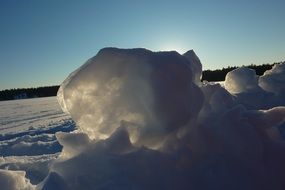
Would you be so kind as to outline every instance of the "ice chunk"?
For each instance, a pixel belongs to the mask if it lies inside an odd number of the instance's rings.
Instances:
[[[259,77],[256,75],[254,70],[245,67],[241,67],[230,72],[226,75],[226,79],[224,84],[226,90],[227,90],[232,94],[234,95],[236,104],[240,104],[244,105],[247,109],[268,109],[278,105],[278,104],[274,103],[276,102],[276,98],[275,97],[274,98],[272,93],[265,91],[258,85],[258,81]]]
[[[260,90],[260,88],[258,85],[258,77],[253,69],[251,69],[244,67],[240,67],[242,68],[239,68],[229,72],[226,76],[224,85],[225,87],[230,93],[235,94],[246,92],[252,92]]]
[[[204,112],[211,113],[210,115],[214,113],[221,113],[228,110],[229,109],[234,105],[234,100],[232,95],[219,84],[217,83],[204,83],[202,87],[201,85],[201,89],[203,92],[205,99],[202,111]]]
[[[235,96],[236,103],[244,105],[248,109],[269,109],[278,106],[285,106],[285,89],[284,85],[285,79],[285,63],[276,65],[270,70],[265,72],[263,76],[259,77],[256,75],[254,70],[244,67],[236,69],[230,72],[226,76],[225,85],[225,89]]]
[[[88,144],[90,140],[87,135],[88,134],[82,133],[71,133],[57,132],[56,135],[56,137],[58,141],[63,147],[62,154],[61,152],[61,157],[63,157],[66,159],[70,157],[72,157],[84,151],[84,147]]]
[[[25,178],[25,174],[27,174],[23,171],[16,171],[4,170],[0,169],[0,183],[1,189],[10,190],[34,190],[35,188],[35,186],[31,184],[29,180]]]
[[[182,55],[185,56],[189,62],[189,65],[192,70],[194,78],[194,82],[199,85],[201,84],[202,72],[202,65],[199,58],[195,53],[194,50],[190,50],[188,51]]]
[[[63,110],[68,110],[74,120],[81,129],[84,132],[92,139],[103,139],[108,137],[120,126],[123,124],[128,128],[132,142],[153,136],[160,136],[176,130],[180,127],[186,125],[191,119],[196,117],[202,105],[203,97],[201,90],[193,83],[193,74],[190,65],[193,65],[185,57],[173,51],[169,52],[154,52],[144,49],[128,49],[106,48],[99,51],[97,55],[87,61],[84,65],[74,72],[63,82],[58,93],[58,98]],[[196,57],[192,54],[195,58],[194,62],[197,62]],[[195,71],[195,75],[201,71]]]
[[[274,65],[272,69],[265,72],[264,75],[259,78],[259,86],[260,86],[265,90],[273,93],[277,95],[283,95],[284,98],[285,96],[285,62],[282,62],[284,63]]]

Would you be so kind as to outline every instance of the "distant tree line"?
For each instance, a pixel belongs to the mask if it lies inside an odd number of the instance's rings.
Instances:
[[[224,81],[227,73],[239,67],[233,66],[233,67],[229,67],[221,69],[215,70],[204,70],[202,76],[202,82],[203,80],[210,81]],[[256,74],[260,76],[263,75],[266,70],[270,70],[273,66],[273,65],[282,63],[283,62],[279,62],[271,64],[256,65],[252,64],[248,66],[244,66],[255,70]]]
[[[45,97],[54,96],[56,95],[59,88],[59,86],[47,86],[47,87],[29,88],[21,88],[5,90],[0,91],[0,101],[6,100],[23,99],[28,98]]]
[[[52,86],[33,88],[28,88],[14,89],[4,90],[0,91],[0,101],[7,100],[30,98],[43,97],[56,96],[59,87],[58,85],[56,86]],[[207,70],[203,71],[202,78],[202,82],[203,80],[212,81],[224,81],[227,73],[237,68],[239,68],[235,66],[231,67],[229,67],[217,70]],[[250,68],[255,70],[257,75],[263,75],[263,74],[266,70],[270,70],[274,64],[279,64],[283,62],[279,62],[277,63],[272,64],[254,65],[252,64],[246,67]]]

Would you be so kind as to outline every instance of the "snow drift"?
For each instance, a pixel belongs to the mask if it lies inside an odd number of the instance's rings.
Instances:
[[[29,180],[24,178],[24,173],[20,173],[19,179],[24,179],[23,186],[39,189],[58,189],[63,190],[74,189],[197,189],[201,190],[214,189],[259,189],[263,190],[272,189],[281,190],[285,188],[285,157],[284,136],[282,132],[285,127],[284,78],[284,63],[274,67],[271,71],[266,72],[263,77],[258,77],[253,70],[242,68],[230,72],[226,77],[225,88],[216,83],[200,82],[202,67],[200,60],[192,50],[181,55],[174,51],[166,52],[154,52],[144,49],[127,49],[105,48],[69,76],[62,84],[58,92],[58,100],[63,110],[69,113],[78,126],[78,130],[70,133],[58,132],[56,138],[63,148],[58,158],[50,165],[48,174],[43,181],[35,186],[30,184]],[[4,177],[14,179],[14,173],[5,173]]]

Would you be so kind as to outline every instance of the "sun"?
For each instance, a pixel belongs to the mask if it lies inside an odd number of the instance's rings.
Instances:
[[[160,50],[163,51],[175,51],[179,53],[179,54],[183,54],[188,51],[187,50],[187,49],[181,45],[171,44],[166,44],[168,45],[163,45]]]

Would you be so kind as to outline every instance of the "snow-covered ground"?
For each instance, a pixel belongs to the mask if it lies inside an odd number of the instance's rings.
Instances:
[[[19,170],[23,170],[27,172],[27,175],[33,183],[37,183],[42,180],[47,175],[48,169],[48,164],[57,157],[62,148],[62,147],[58,142],[55,136],[55,132],[62,131],[69,132],[74,130],[75,125],[68,114],[63,113],[55,96],[46,98],[27,99],[10,101],[0,101],[0,169]]]
[[[62,110],[59,105],[56,97],[49,97],[45,98],[27,99],[9,101],[0,101],[0,127],[1,135],[10,135],[14,133],[19,133],[36,131],[38,132],[42,130],[52,129],[61,124],[63,125],[67,122],[70,122],[71,120],[70,116],[62,112]]]

